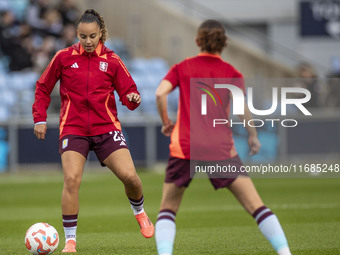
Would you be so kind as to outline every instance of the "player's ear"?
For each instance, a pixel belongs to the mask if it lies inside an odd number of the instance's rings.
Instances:
[[[195,41],[197,46],[200,47],[200,44],[198,38],[196,36]]]

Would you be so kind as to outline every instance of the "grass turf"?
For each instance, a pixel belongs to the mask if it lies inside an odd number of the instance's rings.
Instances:
[[[207,179],[195,179],[185,194],[177,219],[177,232],[174,250],[175,255],[200,254],[252,254],[263,255],[275,254],[267,241],[260,233],[253,219],[241,207],[228,190],[214,191]],[[326,254],[340,254],[340,179],[253,179],[265,203],[277,214],[286,233],[293,254],[319,255]],[[154,238],[148,239],[143,238],[124,193],[123,185],[110,172],[100,171],[85,171],[80,191],[80,212],[78,220],[77,243],[78,254],[86,255],[109,254],[129,255],[134,254],[157,254]],[[59,247],[54,254],[61,254],[64,241],[61,217],[60,201],[62,186],[62,175],[58,172],[48,173],[24,173],[12,175],[0,174],[0,254],[28,254],[24,245],[24,235],[29,226],[37,222],[47,222],[55,227],[61,236]],[[143,182],[146,212],[154,223],[156,219],[161,196],[163,175],[149,172],[139,172]]]

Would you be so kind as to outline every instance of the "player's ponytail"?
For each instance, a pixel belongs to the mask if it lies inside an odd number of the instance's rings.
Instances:
[[[207,20],[202,23],[198,29],[197,36],[197,42],[202,51],[206,51],[210,53],[222,52],[223,48],[227,46],[227,37],[225,34],[225,30],[222,24],[219,22],[215,20]]]
[[[77,25],[79,25],[79,23],[89,23],[96,22],[100,28],[101,32],[102,32],[102,36],[100,39],[103,44],[107,40],[108,36],[108,34],[103,17],[96,11],[93,9],[87,9],[84,13],[79,20]]]

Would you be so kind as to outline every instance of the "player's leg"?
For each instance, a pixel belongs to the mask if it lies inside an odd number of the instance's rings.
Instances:
[[[245,209],[248,213],[252,215],[256,210],[264,205],[252,181],[249,177],[239,177],[231,183],[228,187],[229,189]]]
[[[291,255],[286,237],[277,217],[271,210],[264,205],[252,181],[249,177],[239,177],[228,186],[229,189],[245,209],[246,211],[254,217],[257,223],[260,230],[263,234],[269,241],[275,250],[279,255]]]
[[[130,203],[141,229],[141,233],[142,233],[144,237],[149,238],[153,236],[154,232],[154,227],[152,223],[144,211],[144,200],[143,196],[142,183],[136,171],[132,158],[128,149],[127,148],[124,148],[113,151],[103,162],[123,183],[125,187],[125,192],[130,202]]]
[[[155,227],[155,235],[157,250],[159,255],[171,255],[173,250],[174,241],[176,232],[176,224],[175,222],[176,214],[178,210],[185,190],[185,186],[179,187],[174,183],[164,183],[161,203],[160,210]]]
[[[62,195],[62,213],[68,215],[77,214],[79,210],[79,190],[83,171],[86,159],[84,156],[77,152],[73,151],[66,151],[61,155],[64,179],[64,183]]]
[[[127,197],[133,200],[139,200],[143,196],[142,183],[135,169],[129,150],[122,148],[124,149],[119,149],[111,153],[103,162],[124,184],[125,190]]]
[[[66,244],[63,252],[76,252],[75,248],[76,244],[76,237],[77,221],[79,209],[79,189],[82,177],[82,175],[85,163],[89,150],[89,142],[87,137],[72,135],[68,135],[59,140],[59,152],[61,156],[64,178],[64,183],[62,195],[62,207],[63,225],[65,233]]]
[[[180,204],[182,200],[184,192],[186,188],[185,186],[178,187],[175,183],[164,183],[163,186],[162,198],[161,203],[160,210],[165,210],[167,209],[172,210],[175,214],[178,212]]]
[[[64,178],[64,184],[62,194],[62,203],[63,225],[65,233],[66,243],[65,247],[62,252],[76,252],[75,248],[77,223],[77,219],[79,210],[79,190],[83,172],[84,166],[86,159],[83,155],[75,151],[65,151],[61,156]]]
[[[160,210],[156,224],[155,236],[158,254],[161,255],[167,255],[172,254],[175,236],[176,234],[176,226],[175,219],[185,190],[189,185],[191,181],[190,172],[190,160],[177,158],[169,156],[168,165],[166,171],[165,182],[163,186],[163,190],[161,203]]]

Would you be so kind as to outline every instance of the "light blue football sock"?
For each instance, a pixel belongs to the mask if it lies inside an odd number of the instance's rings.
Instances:
[[[155,237],[157,249],[159,255],[171,255],[173,251],[174,239],[175,239],[176,231],[175,216],[172,212],[166,211],[161,211],[158,216],[158,219],[155,226]]]
[[[263,235],[265,236],[279,255],[291,255],[291,253],[288,247],[288,243],[286,237],[277,217],[275,214],[272,214],[262,220],[258,226]]]

